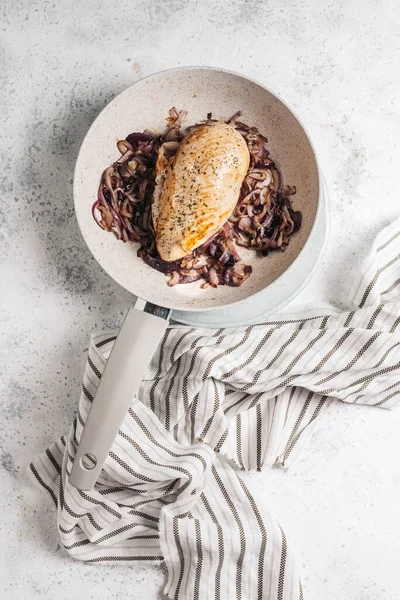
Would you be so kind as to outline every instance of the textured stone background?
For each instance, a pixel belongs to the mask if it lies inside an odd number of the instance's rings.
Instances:
[[[5,600],[23,599],[62,600],[77,596],[86,599],[162,598],[163,569],[147,566],[118,567],[88,566],[72,562],[59,548],[51,500],[32,486],[25,467],[54,438],[68,430],[77,401],[83,356],[91,329],[118,326],[131,298],[99,269],[83,243],[74,218],[72,196],[73,167],[79,147],[92,120],[113,96],[143,76],[172,66],[201,64],[219,66],[249,74],[278,92],[297,112],[311,132],[331,194],[331,238],[321,269],[296,303],[325,299],[346,307],[349,286],[342,281],[357,270],[357,263],[377,230],[400,212],[400,91],[400,9],[396,0],[275,1],[109,0],[68,1],[2,0],[0,7],[0,126],[1,162],[0,247],[1,413],[0,446],[1,563],[0,596]],[[357,407],[334,407],[300,460],[288,472],[274,471],[247,477],[278,517],[298,549],[307,600],[394,600],[399,598],[400,506],[399,430],[400,414]]]

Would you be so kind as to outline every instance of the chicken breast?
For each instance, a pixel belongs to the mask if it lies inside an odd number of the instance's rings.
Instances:
[[[230,125],[220,122],[195,127],[182,141],[175,156],[168,161],[164,152],[160,152],[156,167],[156,176],[157,184],[153,199],[153,221],[155,225],[157,250],[164,261],[177,260],[187,255],[215,234],[228,219],[237,203],[242,182],[248,170],[250,158],[246,142],[240,134]]]

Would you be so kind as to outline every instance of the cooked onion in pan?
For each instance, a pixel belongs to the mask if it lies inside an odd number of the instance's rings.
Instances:
[[[172,108],[168,119],[168,127],[165,133],[159,134],[146,130],[142,133],[132,133],[116,144],[122,156],[103,172],[98,191],[98,197],[92,208],[93,217],[101,228],[114,234],[119,240],[139,243],[138,254],[146,264],[169,276],[169,286],[202,280],[202,287],[223,285],[240,286],[251,275],[252,267],[243,263],[240,254],[240,246],[250,249],[265,257],[272,250],[284,250],[294,233],[301,227],[302,213],[293,210],[291,198],[296,192],[295,186],[283,186],[280,172],[268,152],[266,139],[258,130],[239,121],[241,113],[237,113],[228,121],[245,139],[250,155],[250,165],[241,187],[237,204],[229,218],[213,237],[179,260],[169,262],[162,260],[157,250],[155,231],[152,214],[152,199],[156,184],[155,167],[160,150],[167,159],[174,156],[182,140],[192,128],[182,129],[182,124],[188,113]],[[206,124],[214,122],[210,112]]]

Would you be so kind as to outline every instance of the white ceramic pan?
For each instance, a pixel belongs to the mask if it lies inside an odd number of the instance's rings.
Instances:
[[[85,138],[77,159],[74,181],[74,195],[76,215],[84,238],[93,255],[108,274],[131,293],[140,298],[127,314],[104,372],[78,447],[70,479],[72,484],[81,489],[92,489],[128,409],[137,393],[144,373],[167,327],[171,309],[182,311],[211,311],[236,304],[246,310],[246,299],[264,290],[294,263],[304,247],[318,219],[321,182],[315,152],[303,127],[287,106],[265,87],[238,74],[204,67],[185,67],[162,72],[143,79],[127,89],[109,103],[96,119]],[[293,237],[285,252],[272,253],[266,258],[257,257],[253,251],[241,252],[245,261],[253,267],[252,276],[240,287],[201,288],[199,282],[169,287],[164,275],[147,266],[136,254],[137,244],[123,243],[97,226],[92,217],[91,210],[103,170],[120,156],[115,141],[125,138],[130,132],[146,130],[165,131],[165,119],[171,106],[188,111],[187,125],[204,120],[210,111],[214,118],[227,118],[239,110],[243,112],[242,121],[257,127],[268,138],[270,154],[279,167],[285,184],[296,185],[295,208],[303,213],[302,227]]]

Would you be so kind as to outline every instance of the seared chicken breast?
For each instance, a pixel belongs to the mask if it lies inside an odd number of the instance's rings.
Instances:
[[[155,228],[157,248],[161,258],[166,261],[175,261],[187,255],[215,234],[228,219],[237,203],[242,182],[248,170],[250,158],[246,142],[240,134],[230,125],[220,122],[195,127],[182,141],[174,157],[168,160],[161,148],[156,167],[156,188],[153,198],[153,220]]]

